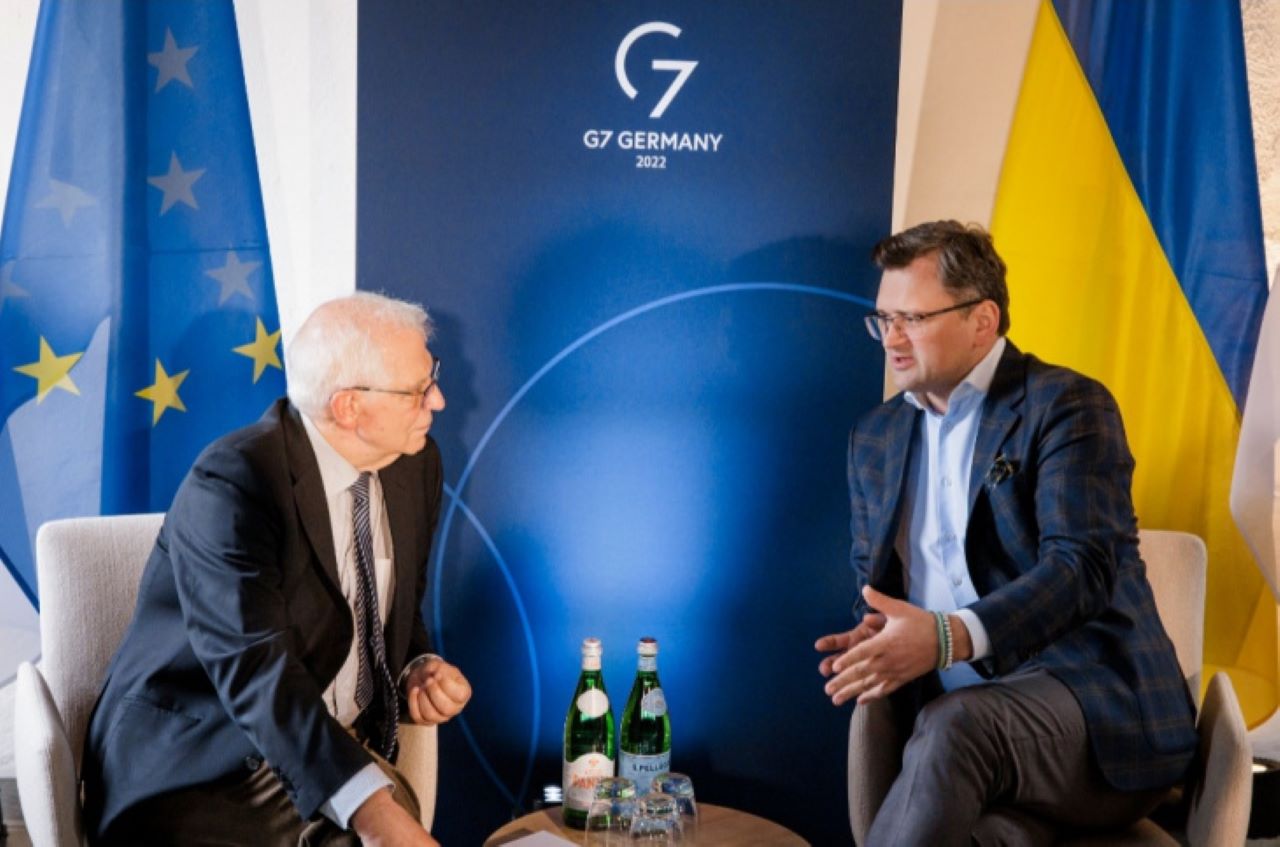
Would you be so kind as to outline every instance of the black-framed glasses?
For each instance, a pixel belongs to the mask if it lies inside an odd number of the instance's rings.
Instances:
[[[944,308],[927,312],[909,312],[889,314],[881,312],[872,312],[864,317],[864,324],[870,336],[877,341],[883,341],[896,324],[909,338],[919,332],[928,319],[976,305],[989,298],[977,298]]]
[[[351,390],[400,395],[418,398],[418,404],[420,408],[426,406],[426,398],[437,385],[441,369],[441,359],[437,357],[434,362],[429,379],[425,387],[420,390],[411,390],[389,389],[367,386],[351,386],[342,390]]]

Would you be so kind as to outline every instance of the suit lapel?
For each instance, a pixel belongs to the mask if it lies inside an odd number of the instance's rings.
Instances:
[[[879,523],[873,530],[872,570],[871,581],[877,584],[881,583],[884,571],[890,561],[896,534],[897,521],[906,480],[905,473],[916,442],[917,426],[921,412],[900,397],[897,401],[899,405],[893,414],[885,431],[884,504],[881,510]]]
[[[287,403],[281,412],[289,465],[293,474],[293,493],[298,514],[314,553],[321,563],[324,571],[341,597],[341,584],[336,557],[328,507],[318,465],[306,431],[295,408]]]
[[[968,497],[969,513],[972,514],[977,497],[1002,446],[1022,418],[1021,408],[1025,393],[1026,358],[1011,342],[1007,342],[986,397],[975,445],[970,475]]]

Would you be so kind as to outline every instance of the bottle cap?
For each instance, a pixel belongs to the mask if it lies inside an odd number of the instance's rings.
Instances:
[[[602,656],[602,644],[599,638],[592,637],[584,639],[582,643],[581,652],[584,657],[598,657]]]
[[[640,638],[637,648],[638,654],[642,656],[656,656],[658,653],[658,645],[656,639],[649,637]]]

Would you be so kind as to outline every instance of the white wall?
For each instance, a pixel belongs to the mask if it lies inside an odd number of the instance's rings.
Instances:
[[[1267,265],[1273,277],[1280,258],[1280,5],[1271,0],[1242,0],[1242,14],[1255,146],[1258,165]]]
[[[0,198],[6,197],[10,169],[38,8],[38,0],[0,0]]]
[[[282,326],[286,343],[302,319],[320,302],[355,290],[356,153],[356,95],[357,4],[348,0],[236,0],[235,4]]]

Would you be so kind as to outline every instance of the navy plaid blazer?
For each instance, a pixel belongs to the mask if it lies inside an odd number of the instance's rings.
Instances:
[[[1069,369],[1048,365],[1010,345],[1006,346],[983,406],[971,472],[965,554],[979,600],[970,606],[990,635],[991,656],[973,665],[983,676],[994,680],[1032,663],[1050,672],[1073,692],[1082,707],[1096,760],[1108,781],[1119,790],[1155,789],[1181,779],[1195,751],[1194,709],[1174,649],[1159,619],[1140,553],[1130,485],[1134,466],[1117,404],[1104,386]],[[921,412],[898,395],[866,414],[851,430],[848,460],[852,538],[851,561],[857,581],[854,615],[859,621],[868,609],[860,593],[865,583],[895,597],[903,597],[903,565],[894,548],[910,454],[917,446]],[[895,696],[896,707],[913,710],[940,686],[932,673]]]

